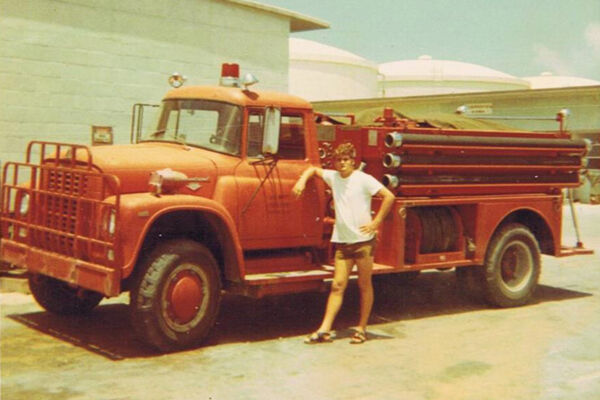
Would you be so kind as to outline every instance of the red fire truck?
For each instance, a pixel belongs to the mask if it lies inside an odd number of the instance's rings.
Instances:
[[[461,287],[479,287],[492,305],[506,307],[522,305],[532,297],[540,272],[540,254],[559,256],[586,253],[581,244],[569,249],[561,245],[562,189],[578,186],[586,142],[571,139],[564,130],[553,133],[440,129],[396,117],[389,111],[368,126],[341,124],[314,112],[310,103],[291,95],[248,89],[252,76],[239,79],[236,65],[224,66],[223,85],[214,87],[179,87],[165,94],[156,130],[128,145],[96,146],[35,141],[27,147],[25,162],[7,162],[3,168],[0,258],[30,272],[30,288],[37,302],[48,311],[60,314],[84,313],[93,309],[103,298],[130,292],[131,324],[142,340],[164,351],[196,345],[204,339],[214,325],[223,293],[235,293],[254,297],[324,289],[332,277],[329,238],[334,218],[330,194],[320,179],[310,180],[302,198],[294,199],[290,189],[308,166],[331,167],[332,150],[338,143],[352,141],[358,149],[357,164],[396,193],[396,202],[379,232],[374,274],[415,274],[422,270],[455,268]]]

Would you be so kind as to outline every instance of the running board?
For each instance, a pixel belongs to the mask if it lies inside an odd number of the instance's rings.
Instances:
[[[334,267],[330,265],[324,265],[319,269],[250,274],[246,275],[242,284],[234,284],[228,288],[228,292],[259,298],[264,296],[312,291],[326,291],[333,277]],[[406,270],[380,264],[374,264],[373,274],[400,272]],[[355,279],[357,271],[355,266],[350,278]]]
[[[312,280],[323,280],[333,278],[334,266],[330,265],[323,265],[321,269],[296,271],[249,274],[245,276],[245,283],[249,285],[263,285]],[[373,269],[373,274],[389,273],[407,271],[403,268],[395,268],[391,266],[380,264],[374,264]],[[350,275],[357,275],[357,268],[355,265]]]
[[[243,282],[229,286],[226,290],[230,293],[259,298],[271,295],[276,295],[306,292],[325,291],[327,288],[327,281],[333,277],[333,273],[324,269],[319,269],[315,270],[308,270],[285,272],[277,272],[253,274],[246,275]]]
[[[588,249],[581,247],[572,247],[562,246],[559,253],[556,257],[563,257],[579,255],[589,255],[594,254],[594,250],[592,249]]]
[[[305,270],[301,271],[279,272],[256,274],[252,274],[246,275],[244,280],[247,285],[266,285],[282,283],[303,281],[312,280],[324,280],[333,276],[333,272],[323,269],[317,270]]]

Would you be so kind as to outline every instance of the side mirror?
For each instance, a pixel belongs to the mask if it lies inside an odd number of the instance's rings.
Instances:
[[[281,111],[279,108],[271,107],[267,107],[265,111],[265,116],[263,137],[262,150],[262,154],[266,155],[269,154],[277,154],[278,152],[279,139],[280,127]]]

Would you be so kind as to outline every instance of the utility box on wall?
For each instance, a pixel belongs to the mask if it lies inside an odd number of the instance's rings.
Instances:
[[[113,145],[113,130],[111,126],[100,126],[92,125],[91,130],[91,142],[92,146],[103,145]]]

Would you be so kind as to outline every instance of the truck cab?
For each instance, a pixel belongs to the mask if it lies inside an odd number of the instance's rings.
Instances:
[[[320,245],[323,239],[322,220],[324,207],[315,206],[324,202],[323,190],[312,188],[306,198],[296,200],[291,197],[291,188],[302,172],[310,165],[318,162],[317,148],[312,109],[309,103],[292,96],[273,93],[260,93],[226,87],[186,87],[170,91],[163,101],[156,130],[141,138],[136,151],[140,148],[154,149],[161,154],[147,157],[153,179],[155,195],[199,195],[211,199],[225,208],[235,224],[240,246],[246,251],[282,248],[310,247]],[[169,180],[179,180],[179,184],[169,187]]]

